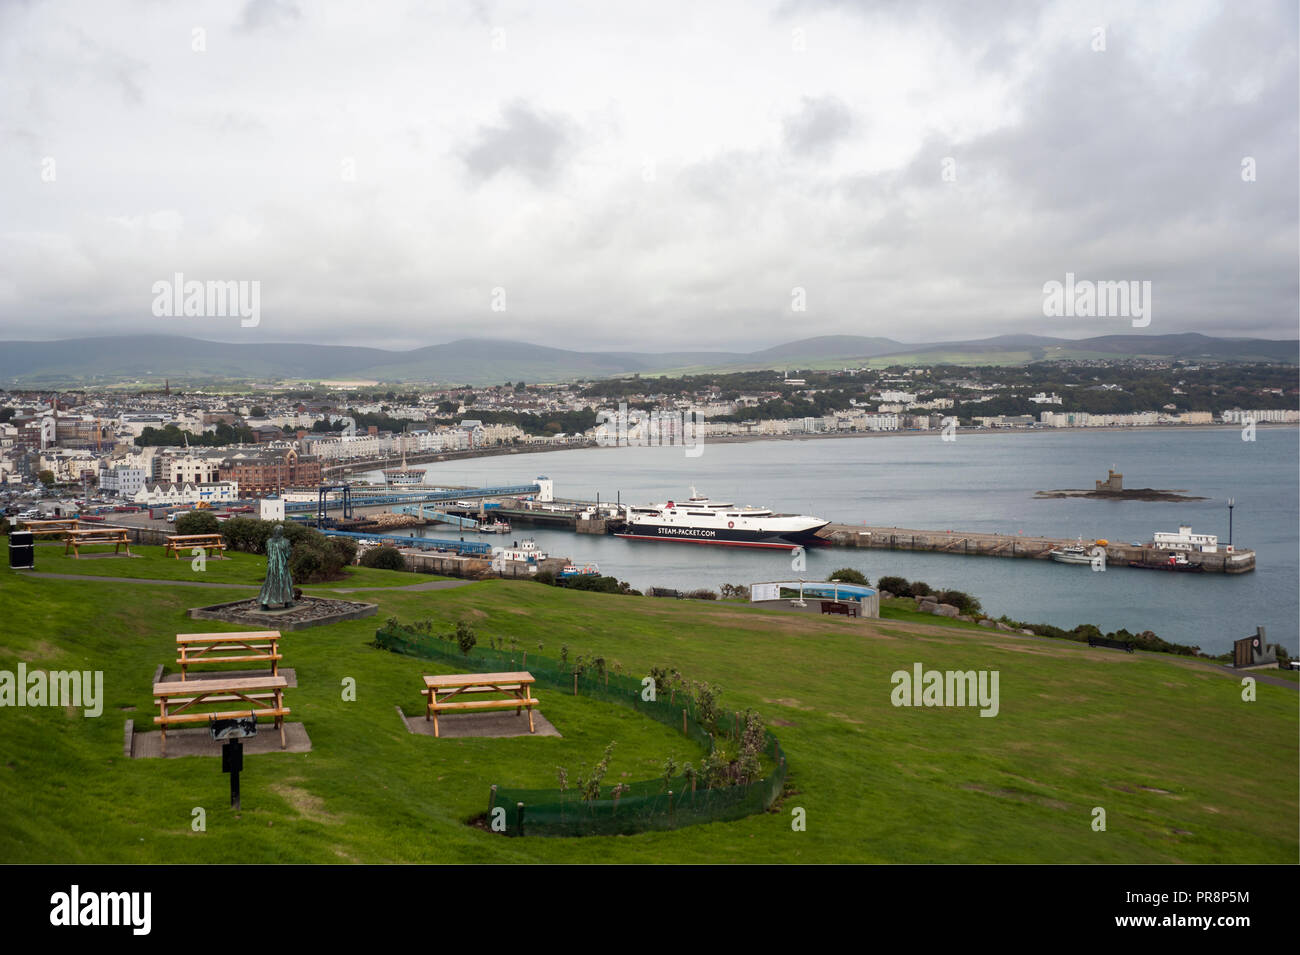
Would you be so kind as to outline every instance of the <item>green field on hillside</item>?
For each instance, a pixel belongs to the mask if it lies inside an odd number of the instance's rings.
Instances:
[[[131,557],[113,556],[113,545],[98,545],[82,548],[82,557],[65,555],[63,544],[43,543],[35,547],[35,572],[162,580],[178,580],[203,583],[243,584],[259,588],[266,572],[266,556],[228,550],[223,558],[207,558],[197,570],[188,550],[178,558],[167,554],[163,546],[131,545]],[[312,586],[332,588],[403,586],[445,578],[429,575],[351,566],[345,569],[346,579]]]
[[[488,581],[439,591],[381,590],[365,596],[381,606],[377,617],[286,634],[281,646],[300,684],[285,697],[313,741],[311,753],[246,756],[241,814],[232,813],[218,758],[128,760],[121,753],[125,718],[151,730],[153,670],[174,659],[174,634],[190,627],[185,609],[207,602],[188,587],[29,577],[0,567],[0,668],[102,669],[106,693],[102,717],[49,708],[0,708],[0,857],[12,862],[467,862],[471,861],[652,862],[1295,862],[1298,848],[1297,691],[1260,682],[1256,702],[1242,702],[1239,678],[1192,659],[1116,651],[898,617],[865,623],[756,609],[740,604],[674,601],[566,591],[524,581]],[[461,618],[474,624],[480,640],[515,637],[531,653],[601,654],[634,675],[662,665],[719,685],[726,709],[757,708],[783,744],[790,770],[789,790],[773,811],[739,821],[626,837],[509,839],[466,824],[487,809],[488,786],[550,787],[562,765],[573,775],[591,768],[608,742],[618,741],[607,782],[653,778],[667,756],[698,762],[703,753],[677,732],[621,707],[543,688],[541,709],[563,738],[437,739],[407,734],[394,707],[420,712],[420,674],[448,668],[371,648],[374,631],[389,615],[450,630]],[[1000,678],[999,713],[987,719],[975,708],[894,707],[890,675],[920,662],[928,669],[996,670]],[[67,561],[88,575],[142,561]],[[192,808],[206,808],[207,832],[191,831]],[[807,831],[790,828],[793,808],[806,809]],[[1106,832],[1092,830],[1094,806],[1107,810]],[[357,701],[342,700],[341,685],[356,680]],[[409,584],[430,579],[422,575],[394,575]]]

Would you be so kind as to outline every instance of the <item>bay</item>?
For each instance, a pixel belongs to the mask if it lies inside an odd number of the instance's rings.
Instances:
[[[1228,497],[1236,499],[1232,536],[1237,546],[1256,550],[1257,570],[1247,575],[1182,575],[1115,567],[1103,572],[1045,561],[833,548],[808,550],[806,570],[795,573],[788,553],[594,537],[562,531],[517,527],[509,540],[531,537],[548,553],[591,563],[635,587],[716,588],[721,584],[793,579],[821,580],[838,567],[854,567],[874,581],[889,574],[968,592],[981,600],[986,613],[1069,628],[1088,622],[1107,630],[1153,631],[1165,639],[1219,654],[1263,624],[1269,640],[1300,652],[1300,429],[1259,427],[1255,442],[1243,441],[1240,429],[1229,427],[961,434],[945,443],[937,433],[705,444],[702,455],[689,459],[682,448],[592,448],[532,455],[508,455],[430,464],[426,483],[478,486],[525,483],[542,473],[554,479],[556,497],[645,503],[686,496],[691,486],[710,497],[816,516],[832,521],[936,530],[983,531],[1119,541],[1149,541],[1155,530],[1176,530],[1180,522],[1228,541]],[[1089,487],[1115,465],[1128,488],[1184,489],[1203,501],[1156,502],[1034,498],[1036,490]],[[428,527],[423,536],[453,537],[449,528]]]

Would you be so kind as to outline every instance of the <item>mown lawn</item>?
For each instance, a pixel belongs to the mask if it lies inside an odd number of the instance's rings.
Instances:
[[[227,782],[216,759],[126,760],[122,755],[123,720],[151,718],[150,676],[169,657],[186,608],[200,603],[189,587],[27,578],[0,570],[0,667],[102,668],[107,702],[99,720],[51,709],[0,709],[0,859],[34,862],[545,861],[1294,862],[1297,854],[1297,692],[1260,682],[1256,702],[1242,702],[1239,681],[1195,661],[895,619],[863,623],[692,601],[669,601],[565,591],[528,582],[494,581],[431,592],[375,591],[378,617],[285,635],[285,665],[296,667],[299,686],[286,697],[312,738],[312,753],[247,756],[241,815],[227,809]],[[546,656],[598,652],[635,675],[659,664],[720,685],[727,708],[756,707],[773,727],[788,755],[792,790],[775,812],[734,822],[629,837],[507,839],[464,824],[485,809],[489,785],[550,786],[560,764],[573,776],[591,767],[608,741],[619,741],[607,781],[653,777],[666,756],[698,762],[701,754],[675,731],[626,710],[541,688],[542,708],[564,739],[438,740],[406,734],[394,706],[419,711],[419,675],[440,667],[368,647],[375,629],[389,614],[450,629],[459,618],[473,622],[480,639],[515,636],[531,652],[541,642]],[[973,708],[895,708],[889,675],[916,662],[929,669],[998,670],[1001,712],[985,719]],[[207,832],[190,831],[191,809],[207,809]],[[790,812],[806,809],[807,831],[791,831]],[[357,680],[357,702],[340,698],[345,677]],[[1094,806],[1107,812],[1106,832],[1091,829]]]
[[[35,551],[35,572],[130,578],[242,584],[260,586],[266,571],[266,556],[227,550],[224,559],[206,558],[197,570],[189,551],[179,558],[167,554],[163,546],[131,545],[131,558],[121,554],[114,556],[111,545],[83,548],[83,557],[65,556],[63,544],[38,544]],[[345,569],[348,579],[313,586],[332,588],[404,586],[443,578],[438,576],[352,566]],[[8,553],[5,547],[4,568],[8,568]]]

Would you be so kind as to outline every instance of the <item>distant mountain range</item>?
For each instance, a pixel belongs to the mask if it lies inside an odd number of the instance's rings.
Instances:
[[[175,336],[134,336],[0,342],[0,384],[10,388],[40,388],[170,381],[179,384],[227,381],[287,381],[356,380],[482,385],[507,381],[552,382],[588,378],[770,369],[814,369],[914,363],[1019,364],[1037,360],[1139,357],[1300,363],[1300,345],[1297,341],[1215,337],[1186,333],[1165,335],[1110,335],[1078,340],[1029,335],[1009,335],[971,341],[910,344],[880,337],[824,336],[794,341],[756,352],[585,352],[510,341],[467,339],[400,352],[367,347],[280,343],[232,344]]]

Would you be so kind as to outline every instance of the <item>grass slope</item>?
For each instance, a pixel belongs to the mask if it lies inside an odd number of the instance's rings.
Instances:
[[[494,581],[435,592],[375,591],[380,617],[285,635],[285,653],[300,682],[287,701],[312,738],[313,752],[247,757],[241,815],[227,809],[227,783],[215,759],[128,761],[121,756],[122,722],[129,715],[146,726],[153,711],[148,681],[156,664],[167,662],[186,607],[198,604],[190,588],[28,578],[0,569],[0,610],[9,624],[0,640],[0,667],[100,668],[105,672],[105,714],[97,720],[51,708],[0,710],[0,858],[32,862],[546,861],[1295,862],[1297,850],[1297,696],[1293,689],[1260,684],[1256,703],[1241,702],[1239,683],[1191,660],[1110,651],[900,618],[862,624],[735,606],[569,592],[528,582]],[[777,811],[744,820],[632,837],[510,840],[464,825],[485,808],[489,783],[549,787],[560,764],[573,776],[590,768],[609,739],[619,741],[606,782],[653,777],[666,756],[698,762],[701,754],[676,732],[626,710],[544,689],[542,710],[564,739],[436,740],[406,734],[393,707],[419,711],[419,674],[439,666],[369,648],[375,626],[387,616],[434,619],[443,629],[469,618],[480,635],[516,636],[530,651],[543,642],[546,656],[598,652],[636,674],[660,664],[721,685],[727,708],[756,707],[772,725],[788,755],[792,789]],[[889,675],[918,661],[929,668],[999,670],[1002,712],[990,720],[974,709],[894,708]],[[207,809],[207,832],[190,831],[191,808]],[[791,831],[790,809],[807,809],[807,832]],[[1094,806],[1108,810],[1107,832],[1090,828]],[[357,680],[357,702],[340,699],[345,676]]]

